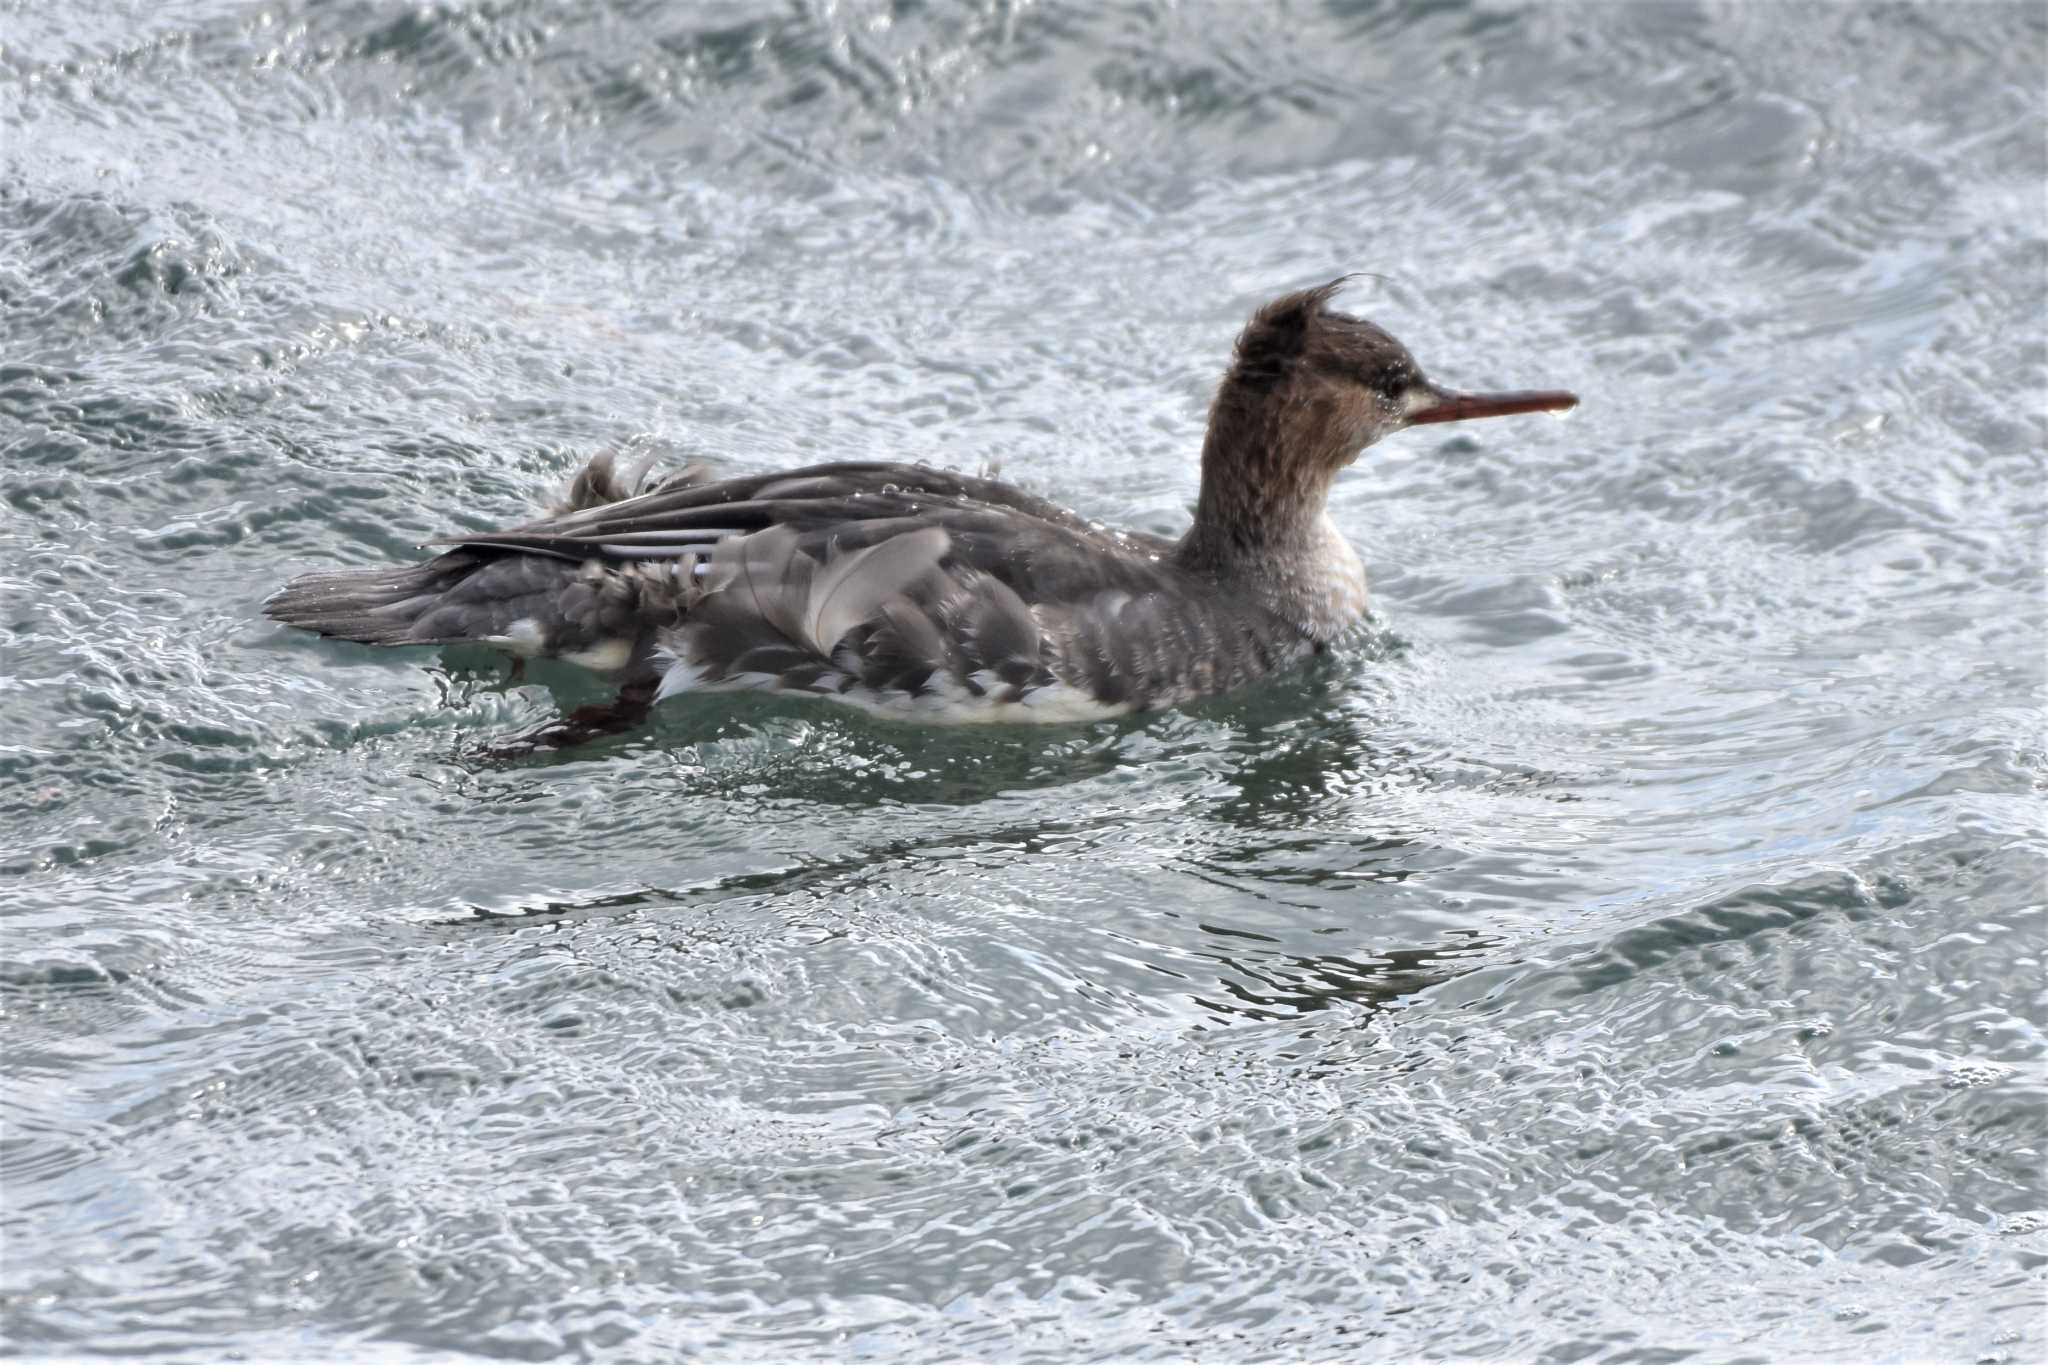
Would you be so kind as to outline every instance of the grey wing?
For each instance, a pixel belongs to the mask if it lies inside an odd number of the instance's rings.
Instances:
[[[951,521],[956,529],[1002,537],[1029,522],[1077,542],[1103,537],[1105,533],[1060,506],[997,481],[900,463],[849,462],[815,466],[793,472],[708,480],[688,472],[635,496],[609,501],[572,497],[551,516],[503,531],[450,534],[434,543],[512,549],[564,557],[673,558],[704,551],[724,537],[788,525],[809,539],[825,537],[864,545],[914,527],[890,523]],[[1165,553],[1173,544],[1156,536],[1122,536],[1137,553]],[[608,473],[594,482],[616,487]],[[576,488],[593,481],[587,470]]]
[[[708,593],[660,642],[674,664],[664,678],[664,696],[695,687],[761,687],[833,696],[881,709],[965,720],[1060,720],[1159,708],[1241,687],[1300,659],[1312,647],[1303,635],[1272,614],[1151,565],[1104,565],[1092,581],[1070,572],[1064,593],[1020,594],[1003,575],[979,566],[941,526],[927,526],[860,549],[810,558],[795,532],[781,527],[724,542],[712,558]]]
[[[1165,546],[1134,550],[1061,509],[999,484],[900,465],[835,465],[784,475],[677,488],[495,534],[458,539],[465,546],[574,558],[599,557],[619,561],[667,560],[698,578],[699,593],[684,618],[662,633],[658,644],[670,659],[663,694],[701,687],[767,687],[897,703],[1015,701],[1056,681],[1050,644],[1030,604],[1159,574],[1151,557]]]
[[[666,662],[662,695],[698,688],[758,687],[827,695],[891,707],[958,708],[978,719],[1036,719],[1051,699],[1111,712],[1168,705],[1241,685],[1299,656],[1300,633],[1189,578],[1170,561],[1171,542],[1147,535],[1107,533],[1062,508],[997,482],[901,464],[847,463],[738,479],[673,481],[624,500],[592,502],[505,532],[448,537],[460,546],[586,561],[592,558],[691,575],[689,609],[656,638]]]

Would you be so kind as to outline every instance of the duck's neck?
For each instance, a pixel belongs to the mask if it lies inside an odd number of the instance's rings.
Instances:
[[[1319,642],[1334,638],[1365,614],[1365,585],[1359,557],[1327,518],[1326,499],[1337,461],[1282,442],[1278,423],[1258,421],[1258,412],[1236,408],[1219,395],[1203,449],[1201,489],[1193,525],[1180,542],[1176,557],[1183,568],[1214,579],[1222,590],[1248,594]]]

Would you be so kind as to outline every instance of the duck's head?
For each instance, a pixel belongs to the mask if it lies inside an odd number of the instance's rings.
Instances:
[[[1212,438],[1223,435],[1226,447],[1213,453],[1273,462],[1272,474],[1291,472],[1307,480],[1326,479],[1379,439],[1413,425],[1573,408],[1578,400],[1572,393],[1552,390],[1463,394],[1430,382],[1405,347],[1381,327],[1328,306],[1349,276],[1279,297],[1257,310],[1238,338],[1232,365],[1219,390],[1212,416]]]

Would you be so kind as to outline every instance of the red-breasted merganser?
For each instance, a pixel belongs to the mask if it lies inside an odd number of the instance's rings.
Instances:
[[[1325,513],[1331,480],[1377,439],[1412,425],[1573,408],[1570,392],[1453,393],[1428,382],[1404,347],[1379,327],[1329,307],[1342,280],[1275,298],[1251,317],[1211,407],[1193,526],[1179,539],[1101,529],[1076,514],[998,481],[899,463],[842,463],[718,480],[691,469],[636,493],[602,455],[589,463],[547,517],[504,532],[444,537],[450,551],[412,568],[317,573],[298,578],[265,603],[270,618],[331,636],[376,645],[486,644],[523,657],[557,657],[619,678],[623,701],[600,722],[563,730],[619,730],[656,700],[686,692],[755,689],[835,700],[889,716],[941,722],[1072,721],[1165,707],[1243,687],[1319,651],[1366,614],[1363,565]]]

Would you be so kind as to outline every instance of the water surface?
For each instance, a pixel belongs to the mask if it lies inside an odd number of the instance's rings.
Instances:
[[[2044,1066],[2043,399],[2048,390],[2048,27],[2038,6],[1295,4],[128,3],[0,11],[0,928],[5,940],[4,1338],[24,1357],[630,1360],[2035,1360],[2043,1352],[2048,1066]],[[591,453],[613,448],[746,471],[870,457],[989,469],[1101,519],[1172,534],[1185,525],[1205,404],[1236,326],[1260,298],[1348,270],[1373,272],[1349,294],[1448,385],[1574,387],[1579,414],[1407,433],[1371,453],[1334,502],[1375,581],[1376,626],[1307,675],[1193,710],[1089,728],[935,734],[764,700],[681,699],[631,737],[517,763],[483,750],[602,691],[570,673],[313,641],[260,620],[262,597],[307,567],[400,563],[435,532],[517,521]]]

